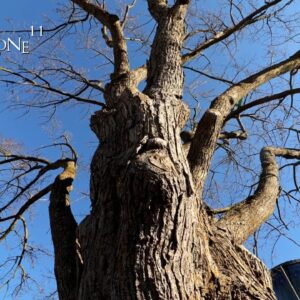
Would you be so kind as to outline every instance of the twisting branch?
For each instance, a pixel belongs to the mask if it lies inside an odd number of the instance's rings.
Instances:
[[[220,134],[226,119],[240,99],[244,98],[248,93],[254,90],[259,86],[280,75],[300,67],[300,50],[290,57],[290,58],[265,69],[247,78],[232,86],[214,100],[208,110],[204,114],[198,125],[188,154],[188,158],[193,176],[199,192],[202,193],[206,176],[209,168],[216,144],[218,138]]]
[[[94,4],[89,1],[85,0],[73,0],[71,1],[79,6],[85,11],[96,18],[99,21],[106,27],[108,28],[111,34],[113,46],[114,58],[114,75],[118,76],[129,71],[129,63],[128,59],[127,46],[124,37],[121,23],[118,16],[108,13],[103,7],[98,4]]]
[[[288,159],[300,159],[300,150],[290,149],[284,148],[264,147],[260,154],[262,169],[258,186],[254,194],[248,197],[243,201],[233,206],[225,212],[222,218],[216,223],[216,227],[227,228],[231,234],[233,240],[240,244],[246,241],[248,237],[256,231],[270,216],[274,212],[279,194],[280,189],[279,182],[279,170],[276,161],[276,157],[282,157]]]

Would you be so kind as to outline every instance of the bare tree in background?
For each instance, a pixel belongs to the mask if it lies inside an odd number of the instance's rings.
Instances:
[[[274,45],[295,46],[299,32],[297,25],[297,12],[291,12],[298,1],[220,1],[220,10],[209,13],[209,3],[201,4],[197,1],[179,0],[169,3],[165,0],[147,0],[150,22],[143,22],[132,14],[146,4],[135,1],[127,4],[121,3],[115,10],[110,3],[82,0],[72,0],[68,21],[47,31],[50,37],[42,43],[48,43],[56,36],[61,44],[67,31],[73,28],[79,40],[78,23],[87,39],[84,48],[103,61],[102,67],[111,73],[102,80],[92,79],[62,58],[51,57],[36,68],[14,65],[1,68],[3,81],[10,87],[29,88],[37,94],[27,94],[32,99],[15,104],[29,107],[54,108],[70,102],[101,106],[91,117],[91,128],[100,141],[92,160],[90,187],[91,213],[78,224],[72,214],[69,195],[76,172],[77,155],[67,139],[56,145],[69,149],[70,156],[51,161],[40,157],[16,154],[3,147],[1,165],[10,165],[11,179],[5,181],[3,192],[10,195],[0,209],[2,223],[9,224],[2,234],[1,239],[12,233],[17,222],[23,223],[25,235],[20,239],[26,252],[26,223],[23,213],[41,197],[50,193],[50,223],[55,255],[55,272],[60,299],[260,299],[275,299],[268,270],[260,260],[242,245],[266,222],[280,232],[280,228],[267,221],[276,209],[278,225],[285,225],[281,215],[278,200],[280,195],[297,201],[298,188],[296,174],[300,152],[291,135],[298,134],[299,107],[294,99],[300,91],[294,84],[300,64],[300,51],[288,56],[273,53]],[[228,205],[219,209],[210,208],[214,203],[205,197],[215,193],[214,176],[224,157],[227,165],[234,164],[239,175],[242,171],[238,188],[245,187],[251,193],[243,199],[235,199]],[[256,65],[246,57],[242,62],[237,51],[245,33],[252,34],[251,43],[265,42],[267,51]],[[291,160],[283,168],[292,166],[295,190],[280,189],[278,157]],[[32,195],[27,193],[49,172],[59,168],[64,170],[56,178]],[[208,87],[198,86],[199,80],[217,82],[213,99]],[[261,170],[253,168],[251,156],[260,152]],[[136,48],[140,51],[140,60],[146,58],[141,67],[133,68]],[[186,96],[200,104],[202,111],[184,102]],[[22,205],[14,214],[7,213],[10,205]],[[231,58],[222,72],[222,56]],[[221,186],[219,191],[225,199],[227,190]],[[247,187],[250,178],[258,181]],[[185,83],[184,71],[190,74]],[[99,46],[99,32],[103,38]],[[22,255],[16,266],[21,266]],[[105,102],[99,101],[100,93]]]

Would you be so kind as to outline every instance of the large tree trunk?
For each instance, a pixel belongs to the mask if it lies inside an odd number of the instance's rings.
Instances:
[[[99,139],[100,143],[91,163],[91,193],[92,211],[77,228],[77,242],[72,232],[68,241],[73,239],[73,244],[81,245],[79,249],[70,247],[78,256],[78,263],[72,263],[69,268],[55,268],[61,270],[73,270],[76,274],[76,280],[67,273],[58,279],[58,285],[66,287],[62,282],[71,279],[76,293],[63,292],[79,300],[104,299],[125,300],[138,299],[225,299],[270,299],[275,299],[269,274],[263,263],[240,245],[246,237],[242,233],[248,232],[260,225],[230,216],[220,223],[206,211],[201,198],[202,191],[216,143],[225,120],[236,102],[252,89],[292,67],[296,63],[285,62],[253,76],[217,98],[200,122],[187,159],[180,136],[190,112],[182,100],[183,79],[181,51],[184,35],[184,19],[189,1],[177,1],[173,8],[168,8],[165,1],[148,1],[150,11],[158,23],[147,72],[147,84],[143,93],[137,90],[137,72],[130,72],[126,61],[126,48],[122,42],[121,28],[113,16],[86,1],[76,0],[75,2],[92,14],[110,29],[115,42],[115,53],[122,68],[116,67],[111,82],[105,89],[106,107],[92,116],[91,127]],[[265,164],[269,169],[262,178],[269,178],[276,163],[267,157]],[[276,194],[272,193],[264,218],[269,215],[276,200]],[[277,184],[278,180],[265,180],[266,184],[260,187],[259,194],[267,190],[263,187],[269,184]],[[235,239],[232,229],[240,225],[241,234]],[[61,218],[55,218],[60,222],[52,222],[52,226],[60,226]],[[63,250],[56,245],[56,256]],[[237,220],[242,224],[227,224]],[[249,209],[246,200],[243,210]],[[61,299],[65,299],[60,292]]]
[[[206,213],[195,190],[187,160],[183,152],[179,135],[188,113],[181,100],[172,95],[165,94],[150,98],[146,95],[123,87],[128,86],[124,77],[117,85],[119,95],[116,100],[116,86],[112,85],[107,100],[111,108],[96,113],[91,120],[92,127],[101,141],[92,161],[91,185],[92,213],[80,224],[78,232],[82,256],[84,263],[79,282],[78,299],[225,299],[274,299],[268,272],[262,263],[245,249],[234,242],[224,229],[214,226],[215,220]]]

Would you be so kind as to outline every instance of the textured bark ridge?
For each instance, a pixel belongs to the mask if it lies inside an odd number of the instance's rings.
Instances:
[[[235,244],[226,231],[220,230],[218,231],[214,231],[214,235],[210,240],[211,245],[210,250],[213,258],[218,267],[217,280],[210,284],[211,288],[206,299],[256,299],[276,299],[272,290],[272,284],[269,272],[261,261],[251,253],[247,249],[240,245]]]
[[[201,195],[217,141],[222,135],[221,130],[236,102],[256,87],[300,65],[299,53],[282,62],[252,76],[229,88],[226,92],[215,99],[200,121],[186,154],[180,136],[190,112],[182,100],[184,77],[183,73],[181,52],[185,31],[184,21],[189,1],[178,1],[170,8],[165,0],[148,0],[149,10],[157,22],[157,30],[147,66],[130,72],[126,48],[119,19],[105,11],[103,7],[83,0],[73,0],[110,30],[116,65],[111,81],[105,88],[106,107],[92,115],[90,126],[100,140],[91,164],[91,213],[77,226],[71,213],[68,201],[68,191],[74,176],[66,169],[53,185],[50,209],[51,225],[56,257],[56,274],[60,299],[161,300],[165,299],[234,300],[275,300],[269,273],[263,263],[245,249],[241,244],[273,211],[278,191],[278,169],[275,156],[296,157],[299,153],[292,150],[268,148],[263,148],[261,182],[255,194],[227,212],[217,221],[203,205]],[[147,75],[146,87],[143,92],[138,90],[137,85]],[[259,219],[252,215],[253,209],[260,215]]]

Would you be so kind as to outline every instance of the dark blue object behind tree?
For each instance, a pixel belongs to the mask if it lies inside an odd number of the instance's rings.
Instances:
[[[296,260],[293,260],[279,265],[275,267],[271,270],[274,289],[278,300],[300,300],[300,259]]]

